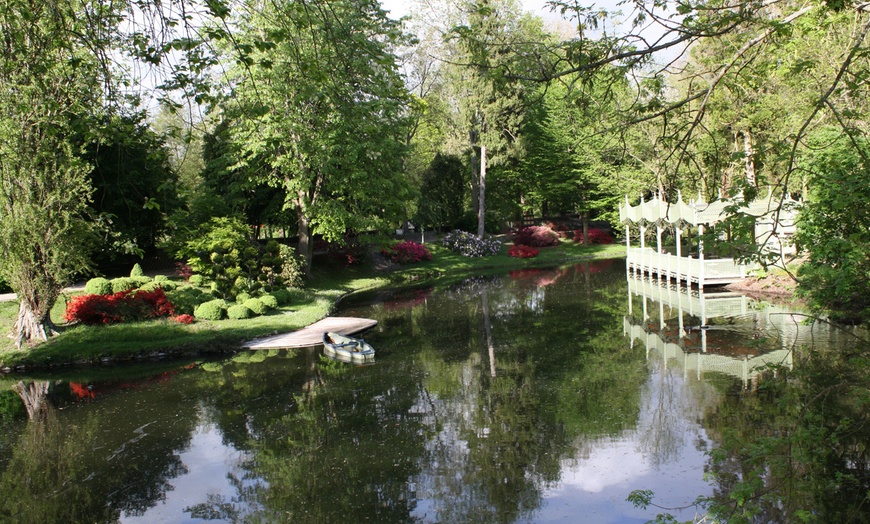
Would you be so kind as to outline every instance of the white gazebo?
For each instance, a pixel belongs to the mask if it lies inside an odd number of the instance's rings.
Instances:
[[[703,238],[705,227],[710,227],[728,218],[728,210],[737,207],[742,212],[755,218],[754,234],[756,243],[763,245],[765,249],[778,254],[781,261],[785,255],[794,254],[794,248],[789,239],[793,235],[797,203],[789,198],[785,200],[773,198],[772,194],[747,204],[742,204],[742,198],[720,198],[707,204],[700,195],[686,204],[679,193],[677,202],[668,202],[659,195],[647,202],[641,197],[639,205],[632,206],[626,196],[625,203],[619,206],[620,221],[625,227],[628,270],[653,275],[665,279],[674,279],[699,286],[728,284],[742,279],[756,266],[737,262],[731,258],[705,258]],[[682,235],[696,227],[698,238],[696,252],[683,255],[682,250]],[[676,254],[662,252],[662,233],[669,228],[674,228],[676,240]],[[631,225],[638,225],[640,232],[640,247],[631,247]],[[654,227],[656,231],[656,245],[654,249],[646,245],[646,231]]]

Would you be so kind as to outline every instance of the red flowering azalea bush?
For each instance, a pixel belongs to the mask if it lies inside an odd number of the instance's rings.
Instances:
[[[614,239],[610,234],[603,230],[596,228],[591,228],[588,230],[589,236],[589,244],[610,244],[614,243]],[[574,242],[583,242],[583,229],[579,229],[574,232]]]
[[[183,314],[172,317],[174,321],[180,324],[192,324],[195,320],[193,316],[189,314]]]
[[[530,226],[519,230],[514,234],[513,243],[516,245],[522,245],[534,247],[543,247],[552,246],[558,244],[559,240],[558,234],[548,227],[544,226]]]
[[[401,264],[416,263],[425,260],[431,260],[432,256],[428,249],[423,245],[412,241],[405,241],[382,250],[382,254],[394,262]]]
[[[131,290],[123,291],[109,295],[98,295],[94,294],[75,296],[68,304],[63,317],[67,322],[78,321],[87,325],[101,325],[171,316],[175,310],[162,288],[157,288],[151,291],[135,291]]]
[[[508,253],[509,256],[517,258],[531,258],[535,257],[539,254],[539,250],[535,248],[529,246],[523,245],[514,245],[509,248]]]

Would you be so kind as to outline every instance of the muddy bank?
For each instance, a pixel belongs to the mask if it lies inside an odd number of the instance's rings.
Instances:
[[[777,299],[789,300],[793,299],[796,289],[796,283],[793,279],[786,275],[778,275],[767,275],[763,277],[752,277],[727,285],[726,289],[762,299]]]

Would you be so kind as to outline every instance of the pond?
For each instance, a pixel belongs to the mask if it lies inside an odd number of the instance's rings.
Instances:
[[[795,368],[795,351],[849,344],[853,335],[819,324],[809,325],[791,311],[732,294],[704,293],[627,275],[623,260],[604,260],[545,270],[533,269],[470,279],[451,285],[360,294],[343,300],[337,314],[377,319],[378,327],[362,336],[378,350],[374,364],[358,366],[326,359],[321,348],[243,352],[226,360],[157,364],[124,369],[94,369],[28,378],[29,392],[47,406],[29,421],[20,396],[3,386],[0,401],[0,520],[19,522],[432,522],[445,523],[534,522],[643,523],[665,510],[636,507],[626,499],[633,490],[653,490],[653,501],[683,522],[699,516],[694,500],[719,494],[729,486],[707,479],[714,467],[710,452],[721,445],[735,414],[758,404],[767,379]],[[849,458],[847,463],[866,473],[866,465]]]

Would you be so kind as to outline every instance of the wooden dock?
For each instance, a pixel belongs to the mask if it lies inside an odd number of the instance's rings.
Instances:
[[[268,349],[300,348],[322,344],[323,333],[329,331],[345,335],[353,335],[374,327],[378,321],[370,319],[351,317],[327,317],[298,331],[271,336],[253,340],[242,345],[243,348],[255,350]]]

